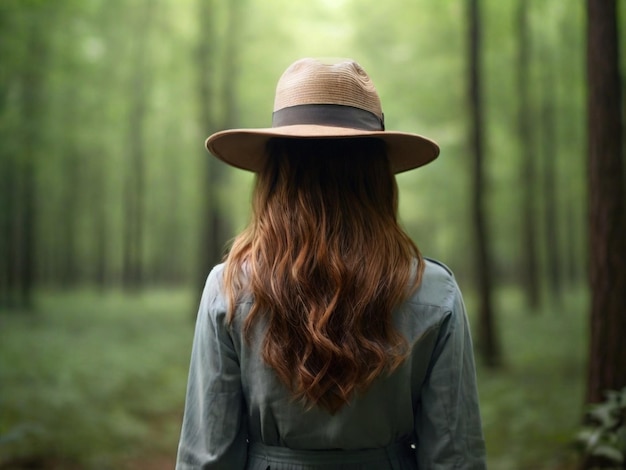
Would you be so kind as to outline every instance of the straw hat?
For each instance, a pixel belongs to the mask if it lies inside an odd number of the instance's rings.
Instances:
[[[297,61],[287,68],[279,80],[276,89],[272,124],[271,128],[223,130],[212,135],[206,140],[206,148],[218,158],[235,167],[256,172],[262,170],[267,156],[266,149],[268,140],[275,137],[284,138],[313,139],[372,137],[381,139],[386,142],[387,151],[394,173],[406,171],[429,163],[439,155],[439,147],[435,142],[416,134],[385,130],[383,114],[379,97],[371,80],[358,63],[348,59],[333,63],[308,58]]]

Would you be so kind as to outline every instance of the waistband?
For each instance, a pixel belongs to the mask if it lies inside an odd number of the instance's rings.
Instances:
[[[248,449],[250,455],[262,458],[269,462],[276,462],[292,464],[325,465],[339,464],[350,465],[357,465],[384,461],[389,462],[390,468],[399,468],[394,463],[408,456],[414,455],[411,446],[411,441],[407,438],[384,447],[380,448],[353,450],[301,450],[284,447],[266,445],[260,442],[251,442]]]

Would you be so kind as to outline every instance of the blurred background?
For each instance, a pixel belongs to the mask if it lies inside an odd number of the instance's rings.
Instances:
[[[201,288],[212,265],[220,261],[229,240],[247,223],[252,174],[228,168],[204,152],[204,138],[220,128],[270,126],[274,90],[278,77],[291,62],[305,56],[355,58],[369,73],[381,95],[387,128],[427,135],[441,144],[441,157],[421,170],[399,175],[402,223],[426,256],[440,259],[454,270],[465,296],[476,342],[481,403],[491,469],[575,469],[577,454],[572,443],[582,419],[585,391],[589,305],[587,281],[586,23],[584,2],[555,0],[483,0],[480,4],[459,0],[0,0],[0,468],[141,469],[173,468],[183,405],[194,318]],[[483,228],[479,246],[487,246],[485,257],[477,257],[476,225]],[[486,287],[480,276],[487,265],[492,278]],[[626,43],[621,36],[621,63],[626,65]],[[485,288],[492,307],[484,315]],[[480,162],[475,158],[477,135],[480,143]],[[617,24],[626,24],[624,7]],[[477,82],[480,95],[470,93]]]

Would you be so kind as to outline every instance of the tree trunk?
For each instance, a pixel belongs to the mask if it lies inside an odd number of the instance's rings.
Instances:
[[[23,131],[19,149],[21,154],[16,163],[17,175],[15,185],[17,201],[13,218],[14,229],[11,234],[15,237],[11,248],[15,251],[15,265],[12,269],[17,290],[16,306],[32,310],[36,268],[37,198],[36,177],[37,165],[36,161],[41,141],[41,133],[40,124],[44,115],[43,90],[45,84],[44,73],[48,51],[43,27],[45,14],[44,6],[33,6],[28,13],[27,44],[28,60],[24,63],[21,77],[20,118]]]
[[[567,184],[568,198],[564,206],[565,234],[565,258],[563,279],[566,280],[569,288],[580,286],[581,272],[581,258],[577,243],[578,239],[577,235],[581,231],[578,218],[577,206],[573,199],[576,193],[571,184]]]
[[[204,152],[202,160],[203,165],[201,189],[202,193],[200,222],[201,220],[198,272],[198,283],[201,291],[210,268],[215,264],[217,260],[219,229],[219,218],[215,214],[217,210],[217,192],[215,186],[219,170],[217,163]],[[215,46],[217,42],[215,37],[208,37],[201,35],[197,50],[197,62],[199,109],[199,128],[207,135],[216,129],[216,120],[211,110],[215,108],[216,86],[215,60],[216,54]],[[199,20],[202,23],[215,18],[213,10],[214,6],[212,0],[198,0]],[[216,35],[214,24],[203,26],[208,33]]]
[[[241,13],[240,9],[242,0],[232,0],[227,3],[228,7],[228,24],[224,43],[225,51],[223,55],[222,94],[224,98],[223,103],[223,115],[221,125],[225,128],[231,128],[235,126],[237,122],[237,106],[235,81],[234,79],[237,75],[237,69],[239,45],[237,39],[239,36],[239,32],[238,28],[241,22]]]
[[[198,49],[198,90],[200,107],[199,116],[200,127],[207,135],[218,128],[228,128],[234,126],[236,118],[235,80],[238,48],[236,43],[237,29],[240,25],[239,10],[239,0],[227,3],[228,24],[221,43],[224,47],[221,75],[222,77],[221,94],[217,93],[216,68],[218,53],[214,46],[218,41],[202,36]],[[226,166],[206,153],[204,162],[202,222],[200,237],[199,275],[198,280],[203,288],[209,269],[222,259],[226,240],[230,236],[228,224],[220,210],[218,190],[226,175]],[[216,7],[211,0],[199,0],[198,6],[200,13],[199,17],[205,30],[216,31],[211,27],[207,28],[205,23],[208,18],[215,18],[212,10]],[[210,110],[221,109],[221,117],[217,117]],[[219,94],[223,99],[218,99]]]
[[[537,245],[536,234],[535,205],[536,179],[535,174],[534,139],[532,126],[529,67],[530,60],[529,53],[528,0],[518,0],[517,19],[518,46],[517,79],[517,86],[519,98],[518,121],[518,133],[520,144],[522,163],[522,183],[523,199],[522,203],[523,223],[522,257],[524,285],[528,307],[534,312],[538,311],[540,300]]]
[[[550,298],[559,300],[561,289],[560,253],[558,235],[557,202],[557,185],[556,170],[558,154],[555,109],[556,89],[554,81],[554,72],[551,67],[552,63],[552,52],[544,49],[542,81],[543,96],[542,101],[541,122],[543,131],[542,135],[543,177],[544,223],[544,236],[546,250],[545,267],[546,277]]]
[[[587,52],[588,95],[588,127],[589,221],[591,305],[591,324],[590,353],[587,398],[588,403],[602,401],[604,391],[608,389],[619,389],[626,386],[626,350],[624,339],[626,328],[626,219],[624,196],[624,166],[622,150],[622,126],[617,25],[615,0],[587,0],[588,23]]]
[[[473,203],[472,208],[475,239],[476,261],[476,272],[478,283],[480,305],[479,316],[480,320],[479,329],[478,346],[484,363],[489,367],[497,367],[500,362],[500,350],[497,338],[492,305],[492,287],[488,240],[487,219],[484,200],[485,186],[483,163],[484,154],[482,93],[481,86],[481,36],[480,13],[479,0],[470,0],[469,15],[469,90],[470,116],[470,136],[471,150],[474,156],[473,175]]]
[[[138,24],[135,38],[134,63],[133,75],[131,81],[130,95],[132,99],[128,126],[129,163],[125,184],[123,271],[123,285],[130,290],[140,289],[143,285],[143,233],[145,218],[145,135],[144,128],[148,96],[147,69],[148,39],[150,24],[152,17],[153,1],[148,0],[143,3],[143,9],[137,13],[140,19]]]
[[[78,210],[80,179],[80,161],[77,150],[70,137],[68,140],[68,146],[65,150],[64,173],[67,177],[63,189],[64,193],[63,198],[63,211],[61,215],[62,221],[61,231],[63,235],[63,253],[61,274],[60,279],[62,287],[67,288],[75,287],[78,280],[78,256],[77,249],[78,221],[79,217]],[[71,113],[76,113],[76,109],[71,103],[76,101],[71,96],[67,106]]]
[[[96,161],[99,168],[92,175],[93,187],[92,185],[95,216],[93,240],[94,240],[94,280],[97,287],[101,292],[105,289],[107,282],[107,239],[108,217],[106,207],[105,173],[101,155],[97,155]]]
[[[1,278],[2,286],[0,301],[0,307],[11,308],[15,307],[16,303],[15,295],[18,283],[16,270],[17,264],[17,251],[16,240],[17,236],[16,231],[18,218],[17,201],[17,187],[16,183],[18,176],[17,166],[12,155],[6,154],[0,149],[3,154],[3,165],[0,174],[2,186],[0,189],[2,192],[2,212],[0,216],[2,220],[2,246],[0,254],[3,261]]]

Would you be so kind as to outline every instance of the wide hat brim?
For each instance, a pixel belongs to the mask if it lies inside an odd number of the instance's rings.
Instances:
[[[262,171],[265,165],[267,157],[267,142],[273,138],[324,139],[346,139],[364,137],[380,139],[385,142],[387,153],[393,172],[398,173],[417,168],[434,160],[439,154],[440,148],[434,141],[417,134],[392,131],[365,131],[361,129],[307,124],[300,124],[280,127],[251,129],[235,129],[220,131],[210,136],[205,143],[207,150],[224,162],[235,167],[249,171],[258,172]]]

